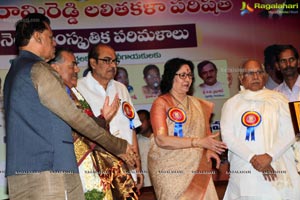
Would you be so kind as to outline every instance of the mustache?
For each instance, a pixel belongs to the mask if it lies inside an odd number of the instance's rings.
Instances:
[[[114,73],[116,73],[117,68],[116,70],[116,68],[111,68],[110,72],[111,71]]]
[[[262,82],[260,81],[252,81],[251,84],[260,84]]]
[[[72,76],[73,77],[78,79],[78,73],[73,73]]]
[[[289,66],[288,66],[284,69],[282,70],[285,71],[291,71],[295,70],[295,67]]]

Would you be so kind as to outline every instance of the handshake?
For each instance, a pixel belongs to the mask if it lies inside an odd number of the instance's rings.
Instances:
[[[120,154],[119,156],[126,164],[129,170],[135,170],[137,173],[137,181],[135,182],[136,190],[137,194],[140,195],[140,190],[143,185],[144,178],[142,173],[141,172],[141,167],[140,158],[138,154],[135,149],[138,149],[133,146],[128,144],[127,145],[126,153],[124,154]]]
[[[127,165],[130,170],[132,169],[136,169],[138,165],[138,164],[140,161],[140,159],[138,155],[133,146],[128,144],[127,146],[126,153],[118,155]]]

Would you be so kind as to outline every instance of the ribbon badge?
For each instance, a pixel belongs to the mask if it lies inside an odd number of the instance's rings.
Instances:
[[[134,125],[133,120],[135,116],[134,108],[127,102],[125,100],[122,104],[122,110],[124,115],[129,119],[130,123],[130,129],[134,129],[135,128]]]
[[[182,109],[175,107],[171,108],[170,108],[167,113],[168,117],[171,121],[175,122],[174,131],[174,136],[184,137],[183,136],[182,124],[184,124],[187,118],[186,114]]]
[[[258,112],[252,111],[246,111],[242,116],[241,120],[243,125],[247,127],[246,133],[246,137],[245,140],[249,141],[249,140],[251,136],[251,141],[255,141],[255,127],[257,127],[261,122],[261,116]]]

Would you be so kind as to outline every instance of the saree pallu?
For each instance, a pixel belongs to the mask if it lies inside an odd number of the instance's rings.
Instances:
[[[216,200],[218,198],[212,179],[211,162],[208,162],[205,155],[207,151],[201,148],[191,148],[172,150],[162,149],[155,144],[154,138],[152,138],[150,150],[148,156],[148,166],[150,173],[151,180],[153,184],[157,198],[160,200],[172,200],[176,199],[193,200],[200,200],[204,199],[209,200]],[[173,105],[170,95],[166,94],[159,97],[165,99],[165,104],[155,105],[155,103],[151,106],[158,106],[162,108],[159,113],[150,113],[156,115],[165,114],[171,107],[178,107],[184,110],[187,116],[186,122],[182,126],[184,137],[197,137],[202,138],[209,134],[210,134],[209,125],[209,119],[212,109],[212,105],[205,101],[200,100],[194,97],[188,96],[182,104],[177,105]],[[166,121],[168,129],[168,135],[173,136],[174,134],[174,122],[167,117],[166,116]],[[181,105],[189,105],[185,107]]]

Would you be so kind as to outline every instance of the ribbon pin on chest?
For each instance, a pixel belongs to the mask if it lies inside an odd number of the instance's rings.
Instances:
[[[251,137],[251,141],[255,141],[255,129],[261,122],[261,116],[258,112],[252,111],[247,111],[242,115],[241,120],[242,124],[247,127],[246,132],[246,136],[245,140],[248,141],[249,141]]]
[[[186,122],[187,116],[185,112],[182,109],[175,107],[171,108],[170,108],[167,113],[169,119],[175,123],[174,128],[174,136],[183,137],[183,131],[182,124],[184,124]]]
[[[125,100],[122,104],[122,110],[124,115],[129,119],[130,125],[130,129],[134,129],[135,128],[134,125],[133,120],[135,116],[134,108],[127,102]]]

